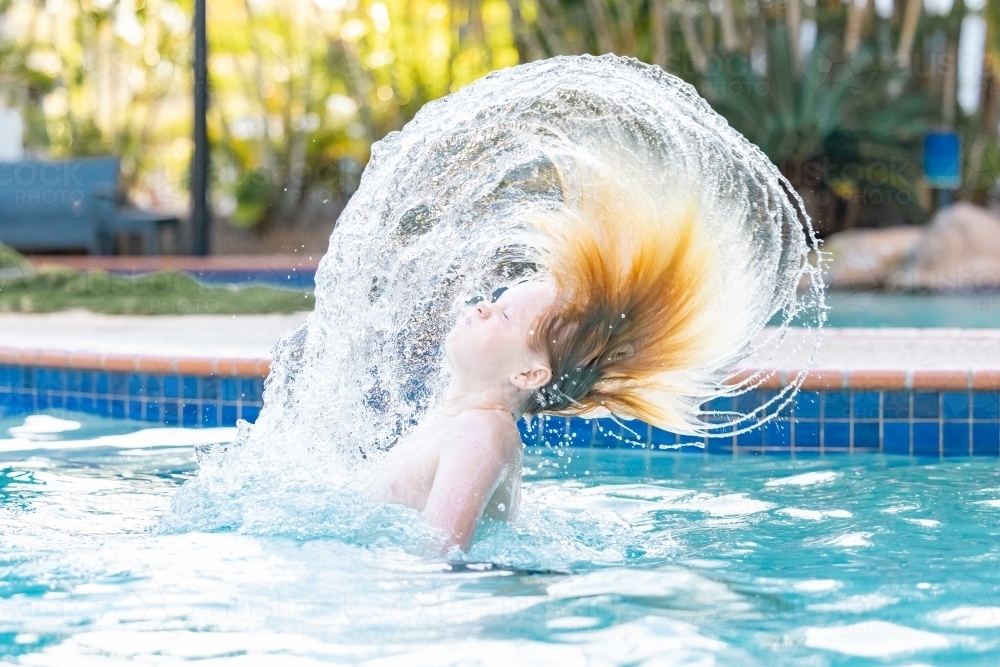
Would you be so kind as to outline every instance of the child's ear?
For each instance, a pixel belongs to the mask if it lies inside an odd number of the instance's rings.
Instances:
[[[530,369],[511,376],[510,380],[513,385],[523,390],[532,391],[544,386],[551,380],[552,373],[549,367],[545,365],[536,365]]]

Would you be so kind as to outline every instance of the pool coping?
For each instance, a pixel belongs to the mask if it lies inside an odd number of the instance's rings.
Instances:
[[[122,372],[169,373],[200,375],[224,375],[258,377],[266,377],[270,371],[271,358],[229,358],[225,357],[189,355],[181,356],[103,353],[49,349],[34,349],[0,348],[0,364],[82,370]]]

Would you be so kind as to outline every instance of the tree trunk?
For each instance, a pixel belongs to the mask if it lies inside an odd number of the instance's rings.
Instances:
[[[795,72],[799,73],[801,69],[800,43],[801,15],[801,11],[799,0],[787,0],[786,19],[788,30],[789,44]]]
[[[554,24],[552,16],[560,16],[560,10],[558,5],[553,6],[553,0],[540,0],[537,4],[537,24],[548,48],[548,52],[554,55],[579,55],[585,50],[571,47],[562,31]]]
[[[740,50],[740,42],[735,22],[732,0],[722,0],[720,19],[722,43],[726,53],[731,53]]]
[[[844,44],[844,50],[848,57],[852,56],[856,52],[860,45],[865,20],[869,11],[869,0],[852,0],[848,6],[848,14],[845,31]]]
[[[957,45],[950,39],[944,57],[944,70],[942,92],[942,122],[945,128],[953,129],[955,125],[956,110],[957,64]]]
[[[614,47],[607,10],[603,0],[585,0],[585,5],[592,24],[594,28],[598,48],[601,54],[614,52]]]
[[[654,47],[653,62],[664,70],[669,72],[670,46],[670,10],[665,0],[652,0],[651,18]]]
[[[707,56],[700,43],[694,24],[693,18],[687,6],[682,4],[680,7],[680,19],[683,38],[693,65],[698,74],[704,74],[707,68]]]
[[[620,39],[618,47],[622,51],[617,55],[624,55],[635,56],[635,41],[634,26],[635,22],[633,13],[632,0],[614,0],[615,4],[617,17],[618,35]]]
[[[898,66],[905,69],[909,67],[910,63],[912,50],[921,9],[923,4],[923,0],[908,0],[906,6],[900,37],[895,57],[895,60]]]

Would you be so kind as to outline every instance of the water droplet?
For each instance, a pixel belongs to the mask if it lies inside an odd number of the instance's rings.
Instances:
[[[681,79],[633,60],[608,55],[535,62],[496,72],[435,103],[432,114],[423,114],[373,146],[362,187],[349,200],[330,239],[329,253],[310,296],[319,305],[296,335],[285,334],[276,346],[267,402],[255,427],[241,433],[241,446],[219,478],[271,479],[278,464],[288,472],[328,466],[337,482],[351,478],[352,466],[399,437],[399,432],[420,422],[449,376],[438,350],[446,332],[440,323],[454,321],[460,295],[473,294],[535,275],[537,264],[509,251],[523,232],[521,210],[566,202],[562,177],[556,164],[573,148],[616,161],[630,174],[656,174],[645,189],[657,203],[688,182],[704,195],[697,199],[699,229],[711,238],[719,258],[705,312],[720,332],[740,341],[754,340],[755,327],[777,312],[822,311],[822,283],[815,268],[807,264],[809,223],[785,191],[778,168],[719,117]],[[743,350],[745,358],[777,348],[779,334],[768,334],[766,342]],[[341,174],[355,184],[361,170],[344,161]],[[701,398],[728,388],[713,376]],[[571,457],[559,456],[537,466],[557,469]],[[202,470],[198,489],[211,486],[211,475]],[[548,456],[547,430],[535,443]],[[795,289],[804,276],[811,286],[798,296]],[[400,341],[414,341],[413,351],[404,355]],[[813,346],[799,327],[800,348]],[[631,309],[614,328],[620,330],[633,315]],[[737,359],[721,354],[722,363],[735,367]],[[420,212],[419,220],[403,219],[408,211]],[[773,368],[785,360],[769,354]]]

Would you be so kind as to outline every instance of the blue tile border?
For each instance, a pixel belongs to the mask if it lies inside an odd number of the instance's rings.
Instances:
[[[254,422],[261,411],[264,377],[168,375],[149,373],[128,373],[0,365],[0,417],[31,413],[53,408],[59,408],[119,419],[128,419],[172,426],[206,427],[215,426],[234,426],[239,418]]]
[[[880,453],[939,458],[957,456],[1000,456],[1000,393],[993,391],[934,391],[922,389],[913,391],[858,390],[801,391],[787,410],[758,429],[730,437],[690,438],[647,426],[645,440],[625,443],[621,429],[609,420],[597,420],[591,447],[640,446],[655,450],[665,449],[700,450],[707,455],[788,454]],[[543,417],[544,427],[540,433],[536,422],[521,425],[522,437],[527,445],[555,447],[567,444],[564,435],[566,427],[553,417]],[[737,398],[736,409],[752,409],[768,399],[774,392],[758,391]],[[623,421],[624,425],[641,434],[643,429],[634,427],[637,422]],[[577,436],[569,445],[585,446]],[[611,427],[601,428],[606,421]]]
[[[1000,457],[1000,391],[942,391],[860,390],[801,391],[789,407],[761,428],[730,437],[695,438],[664,431],[635,420],[590,419],[547,416],[519,424],[525,445],[695,451],[713,455],[776,454],[819,454],[877,452],[938,458],[970,455]],[[130,419],[171,426],[200,427],[233,426],[239,418],[254,423],[263,405],[264,377],[208,376],[66,369],[0,364],[0,417],[34,413],[48,409],[64,409],[118,419]],[[772,391],[759,390],[733,398],[717,399],[706,410],[754,409],[772,396]]]

